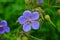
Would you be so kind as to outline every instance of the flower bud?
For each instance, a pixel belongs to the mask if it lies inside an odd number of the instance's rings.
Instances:
[[[49,15],[45,15],[45,19],[48,21],[50,21],[50,16]]]
[[[18,37],[17,40],[20,40],[20,37]]]
[[[56,3],[60,3],[60,0],[56,0]]]
[[[43,0],[37,0],[37,4],[39,4],[43,3]]]
[[[43,21],[41,17],[39,20],[39,21],[42,25],[43,23]]]
[[[24,37],[23,35],[22,40],[28,40],[28,39],[25,35]]]
[[[60,9],[58,9],[57,14],[58,15],[60,16]]]
[[[30,0],[25,0],[26,5],[27,4],[30,4]]]
[[[36,8],[32,10],[34,11],[38,11],[36,12],[44,13],[44,10],[43,10],[39,7]]]

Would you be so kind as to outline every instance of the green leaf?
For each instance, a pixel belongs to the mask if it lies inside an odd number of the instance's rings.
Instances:
[[[18,11],[22,11],[26,8],[25,7],[24,1],[21,1],[22,3],[23,4],[19,3],[21,4],[16,3],[9,5],[5,10],[5,19],[9,19],[11,16],[15,16],[19,14]],[[16,14],[16,12],[17,12],[17,13]],[[21,14],[21,13],[20,12],[20,14]]]
[[[0,14],[4,13],[3,12],[3,7],[4,6],[0,5]]]
[[[60,20],[58,20],[57,23],[57,28],[60,33]]]
[[[8,2],[12,2],[14,0],[0,0],[0,2],[4,2],[4,3]]]

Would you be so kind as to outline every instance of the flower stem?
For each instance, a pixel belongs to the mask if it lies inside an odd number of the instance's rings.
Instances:
[[[51,7],[60,8],[60,6],[53,6]]]
[[[50,20],[49,22],[56,28],[56,25]]]
[[[16,20],[15,24],[19,23],[18,22],[18,20]]]
[[[31,35],[30,37],[36,39],[36,40],[40,40],[40,39],[35,37]]]

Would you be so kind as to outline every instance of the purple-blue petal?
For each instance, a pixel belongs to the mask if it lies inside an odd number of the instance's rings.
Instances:
[[[27,20],[24,16],[20,16],[18,19],[18,21],[20,24],[24,24],[26,21]]]
[[[5,27],[4,31],[5,29],[5,32],[10,32],[10,28],[9,27]]]
[[[39,13],[37,12],[33,12],[32,17],[33,20],[35,20],[39,19]]]
[[[30,18],[31,16],[31,11],[27,10],[25,12],[24,10],[23,16],[26,18]]]
[[[0,31],[3,31],[4,29],[4,27],[0,27]]]
[[[42,0],[38,0],[38,4],[42,3],[44,1]]]
[[[30,24],[27,23],[23,25],[23,29],[25,32],[29,32],[31,29],[31,28]]]
[[[33,21],[32,24],[32,28],[36,30],[37,29],[39,29],[39,22],[35,21]]]
[[[0,25],[7,26],[7,22],[4,20],[3,19],[0,23]]]
[[[0,30],[0,34],[4,34],[5,31],[3,29],[1,32]]]
[[[9,32],[10,31],[9,28],[8,26],[7,28],[8,24],[7,26],[7,21],[3,20],[0,22],[0,34],[3,34],[5,32]]]

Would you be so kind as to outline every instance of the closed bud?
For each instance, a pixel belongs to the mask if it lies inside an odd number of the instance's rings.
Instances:
[[[60,16],[60,9],[58,9],[57,14],[58,15]]]
[[[56,0],[56,3],[60,3],[60,0]]]
[[[41,17],[39,20],[39,21],[42,25],[43,23],[43,21]]]
[[[36,11],[37,11],[41,13],[44,13],[44,9],[43,11],[40,7],[38,7],[33,10]]]
[[[25,0],[26,5],[27,4],[30,4],[31,1],[29,0]]]
[[[48,21],[50,21],[50,16],[49,15],[45,15],[45,19]]]
[[[23,35],[22,40],[28,40],[28,39],[25,35],[24,37]]]
[[[20,37],[18,37],[17,40],[20,40]]]

